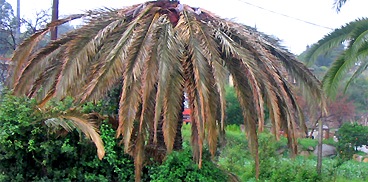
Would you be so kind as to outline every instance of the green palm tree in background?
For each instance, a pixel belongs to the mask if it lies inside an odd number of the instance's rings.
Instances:
[[[344,90],[346,90],[350,83],[356,79],[367,68],[368,64],[368,43],[367,39],[368,35],[368,18],[361,18],[346,24],[340,28],[336,29],[330,33],[320,40],[308,50],[305,59],[307,65],[313,64],[317,57],[322,54],[326,54],[330,53],[333,49],[339,46],[344,43],[346,43],[347,47],[343,53],[334,61],[330,69],[328,70],[323,79],[323,87],[327,94],[333,97],[336,95],[338,88],[339,83],[340,83],[348,71],[354,66],[358,65],[358,67],[352,76],[349,80]],[[339,9],[346,1],[342,0],[337,0],[335,4],[338,4],[337,8]]]
[[[255,157],[257,176],[259,168],[257,133],[263,131],[264,115],[264,105],[268,108],[269,114],[277,135],[282,128],[288,136],[289,145],[296,154],[296,130],[299,125],[306,130],[303,116],[292,91],[293,85],[289,84],[286,72],[296,79],[308,94],[323,104],[323,96],[320,83],[302,63],[293,55],[279,46],[276,40],[247,26],[224,20],[205,10],[184,5],[177,2],[158,1],[144,3],[121,9],[113,9],[93,11],[59,20],[50,24],[43,30],[35,34],[18,47],[13,57],[8,79],[8,88],[12,89],[15,95],[26,95],[37,99],[41,107],[52,98],[62,100],[67,96],[73,96],[81,105],[87,101],[98,101],[111,89],[119,85],[122,89],[118,111],[119,125],[116,136],[122,135],[126,151],[134,157],[136,169],[136,180],[139,182],[145,153],[145,147],[157,143],[157,133],[159,120],[163,122],[162,129],[167,152],[172,151],[182,104],[183,93],[187,92],[191,114],[191,125],[192,129],[191,142],[194,160],[201,166],[203,146],[206,139],[212,155],[215,155],[219,133],[224,129],[225,111],[225,84],[228,74],[233,75],[234,85],[243,113],[249,145]],[[86,25],[72,31],[51,42],[45,47],[39,50],[34,49],[44,35],[55,27],[76,18],[86,18]]]

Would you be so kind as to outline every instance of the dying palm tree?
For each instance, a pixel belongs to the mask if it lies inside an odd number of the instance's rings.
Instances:
[[[181,112],[183,93],[187,92],[191,114],[191,125],[192,129],[191,142],[194,160],[201,166],[203,146],[206,139],[211,153],[215,156],[218,133],[224,129],[225,107],[225,82],[228,72],[234,79],[234,84],[243,113],[249,145],[255,157],[257,176],[259,171],[257,131],[263,131],[264,115],[264,105],[268,108],[271,120],[277,134],[281,128],[288,134],[289,145],[296,154],[296,129],[298,125],[305,129],[305,125],[301,111],[292,92],[292,86],[288,81],[286,70],[313,97],[322,101],[323,96],[319,82],[303,64],[296,60],[295,56],[280,47],[276,40],[247,26],[224,20],[205,10],[184,5],[177,2],[159,1],[144,3],[121,9],[90,11],[85,14],[71,16],[52,23],[28,39],[18,48],[13,57],[7,86],[12,89],[15,95],[25,95],[38,99],[41,106],[52,98],[61,100],[67,96],[74,96],[79,103],[98,100],[112,88],[119,84],[122,89],[118,113],[119,125],[116,136],[122,135],[126,151],[134,156],[136,171],[136,180],[139,181],[145,153],[145,146],[150,144],[150,132],[153,132],[152,144],[158,143],[157,134],[158,123],[162,120],[163,139],[168,153],[172,151],[178,122],[178,113]],[[82,17],[86,19],[86,25],[68,33],[38,51],[33,49],[44,35],[54,27],[73,19]]]
[[[344,51],[333,63],[331,67],[324,76],[323,81],[324,88],[330,96],[335,96],[337,92],[339,84],[349,70],[354,66],[358,65],[358,67],[348,82],[345,88],[346,89],[352,81],[359,77],[360,74],[367,68],[368,64],[368,42],[366,37],[368,36],[368,18],[361,18],[363,19],[358,19],[347,24],[338,29],[336,29],[330,33],[320,40],[307,51],[306,60],[307,64],[312,64],[316,60],[317,56],[323,54],[327,54],[337,47],[344,43],[347,43],[347,47]]]

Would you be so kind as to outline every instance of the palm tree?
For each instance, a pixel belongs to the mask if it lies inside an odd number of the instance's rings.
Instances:
[[[335,48],[339,46],[343,43],[348,43],[347,47],[344,51],[333,63],[330,69],[328,70],[323,79],[323,83],[325,91],[331,96],[334,97],[336,94],[339,84],[349,70],[354,66],[358,65],[358,67],[348,82],[345,88],[346,89],[352,81],[359,77],[360,74],[367,68],[368,64],[367,55],[368,57],[368,41],[365,40],[368,34],[368,18],[361,18],[363,19],[358,19],[347,24],[338,29],[336,29],[330,33],[320,40],[308,50],[305,58],[306,62],[310,65],[316,60],[317,56],[324,53],[328,54]]]
[[[296,152],[296,129],[298,124],[305,129],[303,117],[292,90],[293,85],[289,84],[285,70],[294,77],[313,98],[323,101],[323,96],[319,82],[301,62],[297,61],[296,57],[279,46],[276,40],[247,26],[224,20],[205,10],[180,4],[180,2],[158,1],[144,3],[121,9],[112,9],[93,11],[59,20],[50,24],[43,30],[35,34],[23,43],[14,54],[8,80],[8,87],[12,89],[15,95],[25,95],[38,99],[41,107],[51,98],[62,100],[67,96],[72,96],[80,103],[98,100],[113,87],[120,84],[121,92],[118,114],[119,124],[117,136],[122,135],[126,151],[134,156],[136,171],[136,181],[140,180],[141,170],[145,154],[144,149],[149,143],[151,131],[153,134],[152,143],[158,143],[157,135],[158,123],[162,121],[163,138],[168,154],[172,151],[182,105],[183,92],[187,93],[191,110],[191,125],[192,129],[191,142],[194,160],[201,166],[203,146],[206,139],[211,153],[215,156],[218,133],[224,129],[225,109],[225,82],[228,73],[232,75],[239,100],[242,107],[249,145],[255,157],[257,178],[259,171],[257,132],[263,131],[264,115],[264,105],[268,108],[276,134],[282,128],[288,135],[289,146]],[[87,23],[80,28],[70,32],[59,38],[40,50],[33,50],[44,35],[54,27],[76,18],[85,18]]]

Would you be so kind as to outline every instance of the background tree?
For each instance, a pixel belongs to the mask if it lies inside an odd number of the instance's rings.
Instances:
[[[356,151],[357,153],[357,147],[368,144],[368,127],[366,126],[359,125],[356,123],[353,124],[349,123],[344,123],[338,131],[337,136],[338,140],[339,140],[337,144],[337,150],[339,154],[339,156],[346,159],[347,160],[351,159],[351,158]]]
[[[349,98],[348,101],[353,102],[356,108],[356,116],[353,121],[359,121],[360,124],[366,125],[368,121],[368,92],[367,94],[368,87],[368,83],[365,73],[362,73],[364,74],[352,82],[346,92]]]
[[[368,43],[365,38],[367,33],[367,29],[368,19],[362,18],[347,24],[325,36],[323,39],[319,40],[317,44],[313,45],[309,50],[305,58],[308,64],[311,65],[316,59],[320,55],[324,53],[328,53],[332,51],[336,47],[340,45],[345,42],[348,44],[347,48],[334,62],[331,67],[326,74],[323,79],[324,90],[331,96],[335,96],[337,92],[339,83],[341,82],[348,71],[355,66],[358,66],[354,73],[349,80],[346,85],[345,90],[353,80],[359,77],[359,76],[366,68],[368,64],[367,53]]]
[[[305,98],[298,96],[297,99],[303,111],[306,120],[310,128],[311,127],[313,131],[314,130],[316,126],[318,120],[322,119],[325,120],[324,125],[326,125],[330,128],[338,128],[344,123],[353,121],[355,116],[356,116],[355,105],[353,101],[349,100],[349,96],[345,96],[341,93],[338,93],[336,98],[334,99],[327,99],[327,108],[328,114],[323,116],[321,112],[319,110],[316,114],[317,116],[312,117],[314,111],[312,110],[314,109],[305,99]]]
[[[16,47],[16,40],[15,36],[16,26],[16,22],[13,11],[12,6],[4,0],[0,0],[0,57],[7,57],[7,55],[11,53]]]
[[[17,50],[12,59],[12,66],[9,74],[8,85],[15,95],[26,95],[37,99],[41,107],[52,98],[62,100],[68,96],[72,96],[80,103],[98,100],[117,85],[121,86],[118,114],[119,124],[117,135],[123,135],[125,151],[134,156],[136,171],[136,181],[140,180],[141,171],[145,155],[145,147],[157,144],[157,131],[159,120],[163,122],[162,127],[167,153],[172,151],[182,105],[183,92],[187,92],[191,111],[191,125],[192,129],[191,142],[194,159],[201,166],[204,143],[206,139],[212,155],[215,155],[217,145],[218,129],[223,130],[225,113],[225,78],[228,72],[234,77],[234,85],[244,118],[249,145],[256,161],[256,177],[259,173],[258,146],[257,130],[262,133],[265,113],[264,104],[269,108],[269,114],[277,134],[281,127],[288,135],[288,141],[294,155],[297,151],[296,138],[296,129],[299,125],[305,129],[301,111],[292,91],[292,87],[285,78],[285,71],[292,75],[299,85],[303,85],[304,91],[324,106],[320,83],[303,64],[298,61],[295,56],[280,47],[276,40],[247,26],[224,20],[203,9],[190,7],[176,2],[158,1],[143,3],[122,9],[98,11],[90,11],[85,14],[71,16],[51,23],[46,28],[27,39]],[[86,25],[50,43],[45,48],[34,52],[35,47],[49,31],[59,25],[80,17],[88,19]],[[148,136],[150,132],[154,132],[152,141]]]

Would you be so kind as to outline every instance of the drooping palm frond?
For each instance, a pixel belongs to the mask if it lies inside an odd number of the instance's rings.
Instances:
[[[144,149],[153,134],[152,144],[157,144],[157,128],[162,121],[163,138],[167,152],[172,151],[184,92],[186,92],[189,102],[192,129],[191,142],[194,160],[201,166],[202,160],[203,146],[207,142],[212,155],[216,153],[218,135],[224,130],[225,112],[225,84],[228,73],[234,78],[234,85],[245,117],[244,122],[251,151],[255,155],[257,176],[259,172],[258,145],[257,133],[263,130],[265,110],[264,106],[268,108],[276,133],[282,129],[288,134],[289,145],[296,153],[296,127],[304,126],[302,113],[292,93],[293,85],[288,83],[287,73],[291,74],[315,100],[323,102],[320,84],[304,65],[297,61],[293,55],[280,47],[274,39],[247,26],[224,20],[205,10],[184,5],[177,2],[159,1],[144,3],[119,10],[101,10],[86,17],[88,23],[79,29],[66,34],[39,51],[34,50],[35,38],[28,39],[22,46],[29,50],[25,52],[19,51],[15,53],[13,60],[15,66],[9,77],[11,89],[18,95],[24,94],[38,99],[42,105],[52,98],[60,100],[73,95],[78,103],[101,99],[107,91],[119,84],[122,89],[118,111],[119,123],[116,136],[122,135],[125,151],[135,156],[136,180],[140,181],[140,175],[145,155]]]
[[[99,159],[102,159],[105,154],[104,145],[102,140],[99,134],[99,132],[94,123],[90,122],[85,115],[81,113],[74,109],[72,109],[62,112],[50,112],[52,113],[45,111],[45,116],[49,118],[45,122],[47,125],[55,127],[60,126],[62,127],[69,132],[74,128],[77,128],[81,130],[86,136],[88,138],[92,139],[92,140],[96,146]]]
[[[339,56],[332,65],[326,74],[323,79],[323,83],[324,89],[329,96],[335,97],[339,84],[346,74],[351,68],[357,64],[361,64],[358,69],[350,79],[348,83],[345,88],[346,91],[347,86],[365,70],[365,61],[367,57],[367,50],[368,24],[368,19],[362,18],[351,22],[340,28],[335,30],[320,40],[308,50],[306,58],[307,63],[312,64],[316,59],[318,55],[328,52],[342,43],[346,41],[348,45],[344,53]]]

